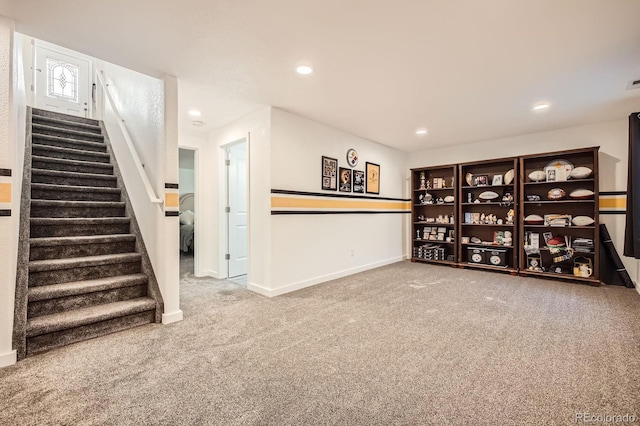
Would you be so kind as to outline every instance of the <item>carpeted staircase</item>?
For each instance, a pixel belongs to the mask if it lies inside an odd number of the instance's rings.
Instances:
[[[18,279],[16,293],[16,321],[14,340],[20,358],[61,346],[160,320],[162,302],[150,264],[108,142],[98,121],[40,110],[31,109],[31,144],[27,138],[23,192]]]

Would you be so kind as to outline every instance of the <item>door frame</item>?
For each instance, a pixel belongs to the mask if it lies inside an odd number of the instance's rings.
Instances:
[[[219,219],[218,235],[220,236],[218,249],[219,279],[229,279],[229,262],[226,258],[227,251],[229,246],[229,218],[225,209],[228,202],[228,173],[226,164],[227,154],[227,149],[235,145],[244,143],[245,147],[247,168],[246,172],[247,192],[247,275],[249,279],[251,262],[250,251],[250,217],[251,213],[250,200],[250,158],[249,154],[250,140],[250,136],[248,132],[246,136],[228,143],[219,146],[219,191],[219,207],[218,212],[220,220]]]
[[[199,251],[200,239],[200,219],[201,211],[199,191],[199,148],[187,146],[178,145],[178,161],[180,149],[193,151],[194,159],[194,204],[196,219],[194,222],[194,275],[197,277],[203,276],[200,270],[200,249]],[[180,257],[181,253],[178,254]]]
[[[67,48],[51,43],[36,38],[32,38],[31,41],[32,46],[31,65],[32,70],[31,75],[31,84],[32,104],[35,108],[36,100],[36,92],[35,94],[37,75],[37,55],[36,51],[38,47],[41,47],[50,50],[55,51],[68,56],[76,57],[88,62],[89,69],[88,71],[89,75],[88,100],[88,111],[87,118],[96,118],[97,108],[97,99],[94,99],[92,95],[94,84],[96,84],[95,69],[96,69],[95,58]]]

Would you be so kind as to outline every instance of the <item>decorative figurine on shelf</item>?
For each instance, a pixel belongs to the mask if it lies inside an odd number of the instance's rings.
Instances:
[[[470,191],[467,195],[467,201],[468,203],[472,203],[472,195]]]
[[[511,193],[508,192],[504,194],[502,198],[501,203],[506,206],[511,205],[513,202],[513,197]]]
[[[426,183],[426,188],[424,189],[431,189],[431,185],[429,180],[427,180]]]
[[[426,185],[426,177],[424,172],[420,172],[420,185],[419,189],[422,190],[423,190],[427,189],[425,185]]]
[[[449,219],[449,223],[452,224],[454,224],[454,217],[453,213],[450,213]]]
[[[417,239],[421,239],[420,236],[420,230],[418,230],[420,229],[416,230],[416,237]]]
[[[485,222],[486,220],[486,216],[483,212],[480,216],[480,223],[487,223]]]
[[[507,214],[506,221],[507,224],[512,225],[514,221],[514,218],[515,214],[514,209],[510,209]]]
[[[433,199],[432,195],[427,192],[425,192],[423,200],[423,204],[433,204]]]
[[[504,237],[502,241],[502,244],[506,246],[511,246],[513,241],[512,238],[512,232],[510,231],[504,231]]]
[[[455,186],[455,178],[454,175],[451,179],[451,186],[449,187],[454,188]]]

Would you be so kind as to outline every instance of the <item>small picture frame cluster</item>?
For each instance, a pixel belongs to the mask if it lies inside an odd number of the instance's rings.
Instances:
[[[337,188],[337,181],[338,163],[337,159],[329,157],[322,156],[322,190],[331,190],[335,191]]]
[[[354,170],[347,168],[339,167],[339,174],[340,177],[339,182],[339,192],[344,192],[365,193],[365,172],[360,170]]]
[[[379,194],[379,185],[380,165],[367,162],[365,171],[352,169],[344,167],[338,167],[338,160],[332,157],[322,156],[322,189],[342,192],[365,193]]]

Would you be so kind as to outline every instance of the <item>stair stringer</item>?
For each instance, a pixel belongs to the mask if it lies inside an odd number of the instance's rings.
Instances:
[[[27,107],[26,121],[27,125],[26,130],[25,146],[23,168],[23,175],[19,218],[19,231],[16,278],[13,335],[13,346],[17,353],[17,359],[22,361],[26,356],[26,339],[28,296],[28,291],[30,246],[29,242],[30,236],[31,185],[32,147],[32,107]]]
[[[111,157],[111,163],[114,167],[113,172],[117,179],[117,186],[121,189],[122,199],[125,203],[125,214],[130,217],[130,232],[136,236],[136,241],[135,243],[136,251],[142,255],[141,266],[142,272],[149,277],[147,289],[148,296],[154,299],[156,303],[155,322],[159,324],[162,320],[162,316],[164,309],[164,303],[148,252],[137,221],[122,175],[120,171],[115,153],[112,147],[108,133],[103,121],[100,121],[99,124],[102,130],[107,151]]]

